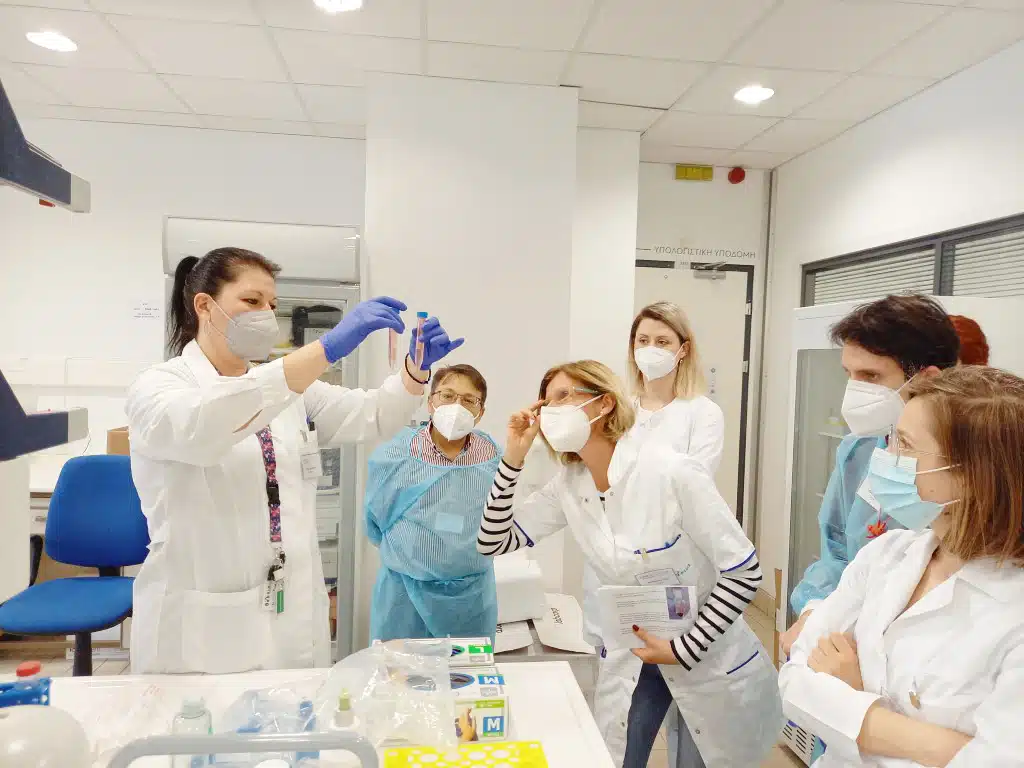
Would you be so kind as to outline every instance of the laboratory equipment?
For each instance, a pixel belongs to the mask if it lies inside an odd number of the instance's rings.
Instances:
[[[86,438],[89,434],[87,410],[82,408],[40,413],[28,413],[4,375],[0,372],[0,528],[4,534],[0,539],[0,561],[5,565],[0,571],[0,604],[29,586],[30,562],[30,535],[31,527],[29,481],[29,464],[26,455],[34,452]],[[35,402],[26,398],[26,405],[32,406]]]
[[[313,710],[313,703],[310,699],[305,699],[300,703],[299,710],[299,717],[300,721],[304,722],[303,730],[306,732],[313,732],[317,730],[316,725],[316,716]],[[296,761],[300,763],[304,760],[319,759],[319,752],[313,752],[296,752]]]
[[[0,684],[0,709],[22,705],[48,705],[50,701],[50,678],[41,676],[41,664],[37,660],[19,665],[16,670],[16,681],[12,683]]]
[[[231,245],[262,253],[282,267],[277,279],[278,303],[276,310],[281,330],[281,339],[270,359],[280,357],[313,340],[334,326],[360,301],[359,234],[355,227],[322,226],[214,220],[170,217],[164,221],[164,253],[165,297],[169,302],[176,265],[186,256],[200,257],[214,248]],[[317,530],[326,590],[331,602],[332,658],[343,658],[359,645],[354,636],[356,577],[356,551],[365,538],[358,533],[357,446],[321,447],[322,474],[317,485]],[[358,348],[328,369],[321,378],[329,383],[355,388],[360,386]]]
[[[393,372],[395,369],[399,353],[400,334],[393,329],[389,329],[388,340],[389,341],[388,352],[389,370]]]
[[[425,352],[425,346],[423,340],[423,329],[428,316],[428,312],[417,312],[417,319],[416,340],[414,366],[416,370],[421,370]]]
[[[212,715],[206,707],[202,698],[184,700],[181,710],[175,716],[172,723],[171,732],[178,735],[208,735],[212,733]],[[208,753],[203,755],[176,755],[173,761],[174,768],[201,768],[210,764],[211,760]]]
[[[0,84],[0,185],[9,185],[20,189],[54,206],[58,205],[74,212],[90,212],[90,183],[69,172],[50,156],[27,141],[1,82]]]

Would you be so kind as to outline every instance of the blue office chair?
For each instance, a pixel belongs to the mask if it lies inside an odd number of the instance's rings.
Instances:
[[[119,576],[120,568],[141,564],[145,559],[149,542],[147,525],[132,478],[129,456],[93,455],[70,458],[62,469],[50,501],[45,534],[45,550],[53,560],[68,564],[99,569],[99,577],[64,578],[35,584],[0,605],[0,630],[18,635],[75,636],[74,676],[92,675],[92,633],[119,625],[131,615],[133,578]]]

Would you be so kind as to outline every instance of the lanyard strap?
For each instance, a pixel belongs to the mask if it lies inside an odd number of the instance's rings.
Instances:
[[[261,452],[266,473],[266,481],[270,526],[270,540],[272,544],[280,545],[282,541],[280,503],[280,490],[276,475],[277,466],[276,457],[271,432],[269,426],[256,433],[261,446]]]

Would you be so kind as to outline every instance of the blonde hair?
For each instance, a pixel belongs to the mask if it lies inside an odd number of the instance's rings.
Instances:
[[[583,388],[593,392],[595,396],[611,396],[614,401],[613,409],[603,417],[602,430],[603,436],[615,442],[625,435],[635,423],[635,412],[621,381],[606,365],[594,360],[582,360],[562,364],[551,368],[545,373],[540,383],[538,397],[546,400],[546,391],[549,384],[559,373],[563,373]],[[559,453],[552,451],[560,462],[564,464],[576,463],[582,461],[577,453]]]
[[[665,324],[676,334],[682,344],[689,344],[686,354],[678,363],[675,374],[674,393],[677,398],[691,399],[705,393],[707,388],[699,353],[692,329],[684,312],[678,305],[663,300],[644,307],[636,316],[632,324],[629,338],[628,363],[633,389],[638,394],[645,391],[645,380],[635,361],[634,347],[639,325],[643,319],[651,319]]]
[[[1024,380],[1005,371],[981,366],[957,366],[930,377],[915,378],[909,387],[908,399],[921,399],[932,417],[932,432],[962,489],[959,501],[946,507],[950,525],[942,543],[949,551],[965,561],[985,557],[996,557],[1001,563],[1010,562],[1019,567],[1024,566],[1024,462]]]

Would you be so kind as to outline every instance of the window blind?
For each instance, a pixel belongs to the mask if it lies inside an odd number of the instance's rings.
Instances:
[[[943,256],[945,264],[952,266],[952,295],[961,295],[983,297],[1002,297],[1024,295],[1024,229],[970,240],[946,244]]]
[[[882,257],[869,261],[821,269],[810,274],[813,280],[813,301],[815,305],[857,300],[870,301],[891,294],[912,292],[933,293],[935,248],[928,248],[924,250]],[[1020,262],[1024,269],[1024,259]]]

